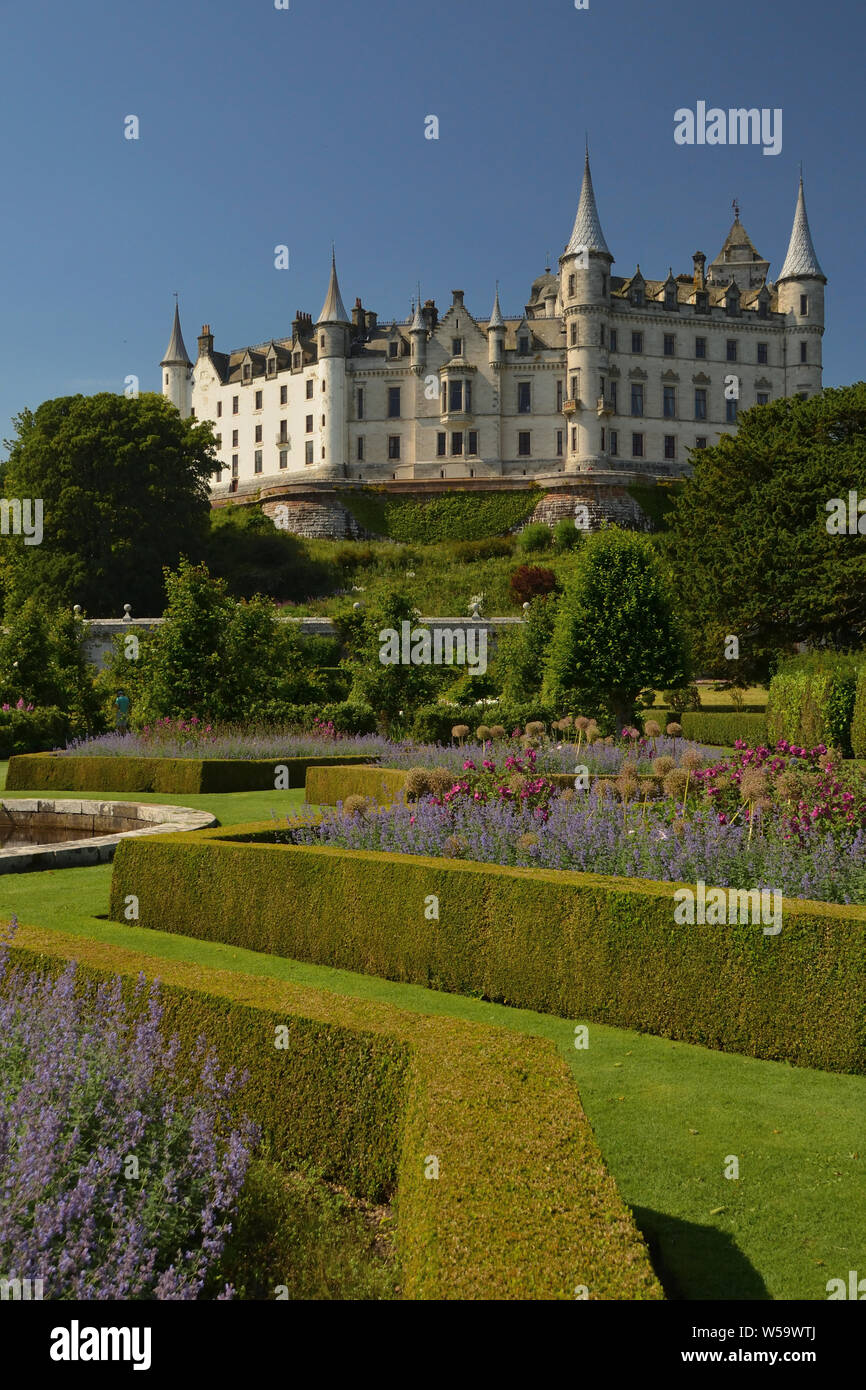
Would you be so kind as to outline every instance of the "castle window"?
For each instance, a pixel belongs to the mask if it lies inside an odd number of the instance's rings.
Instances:
[[[519,352],[524,355],[529,353],[529,336],[521,336],[519,340]]]
[[[254,472],[259,475],[262,471],[262,451],[257,449],[254,453]]]
[[[167,388],[169,385],[169,374],[167,371],[165,374],[165,387]]]
[[[283,405],[287,404],[288,400],[288,390],[287,385],[282,385],[280,388],[280,404]]]
[[[321,425],[323,429],[325,426],[325,416],[324,413],[321,417]]]
[[[305,446],[305,463],[310,464],[314,463],[313,440],[307,440]]]
[[[563,398],[563,384],[562,380],[557,380],[556,385],[556,411],[558,412],[562,410]]]
[[[255,443],[262,443],[262,425],[255,425]]]
[[[614,413],[617,413],[617,382],[614,380],[609,383],[608,389],[609,395],[609,402]]]
[[[266,368],[268,377],[276,374],[276,358],[271,358],[267,360]]]
[[[255,410],[262,410],[263,393],[260,389],[255,394]]]
[[[357,417],[360,421],[364,419],[364,388],[357,388]]]
[[[293,368],[300,368],[301,364],[301,353],[296,351],[293,355]]]
[[[311,433],[313,429],[313,415],[306,415],[306,432]]]
[[[571,392],[570,399],[574,400],[578,400],[578,375],[571,375],[570,382],[571,380]]]
[[[287,439],[287,421],[283,418],[280,422],[280,427],[279,442],[285,442]]]
[[[671,334],[665,334],[663,346],[664,355],[670,357],[675,356],[676,342],[675,335]]]
[[[239,411],[239,397],[235,395],[232,399],[232,413],[236,415]]]
[[[445,432],[437,432],[437,456],[445,456],[446,452],[447,441]]]
[[[664,435],[664,458],[672,460],[676,458],[676,437],[671,435]]]
[[[286,469],[288,465],[288,450],[279,450],[279,469]]]
[[[314,384],[312,379],[308,379],[306,382],[306,399],[312,399],[314,390]]]
[[[703,359],[707,357],[707,339],[704,337],[697,337],[695,340],[695,354],[696,358]]]
[[[726,402],[726,421],[729,423],[736,423],[737,419],[737,400],[728,399]]]
[[[807,363],[807,343],[803,340],[800,344],[800,363]]]
[[[473,456],[478,455],[478,434],[477,430],[468,431],[468,453]]]
[[[603,323],[600,326],[600,344],[603,348],[606,344],[606,327]]]
[[[462,338],[458,337],[452,339],[452,356],[455,357],[462,354],[463,344]]]
[[[602,295],[607,295],[607,274],[603,272],[601,279]]]
[[[643,385],[640,383],[632,383],[631,390],[631,412],[632,416],[642,416],[644,412],[644,406]]]
[[[358,436],[356,443],[356,455],[357,461],[364,461],[364,436]]]
[[[232,433],[232,443],[233,447],[237,447],[239,443],[239,432],[236,428]]]
[[[640,284],[636,284],[631,290],[630,296],[631,302],[634,306],[639,307],[643,306],[644,300],[643,288]]]
[[[576,346],[578,341],[578,326],[576,322],[572,322],[570,325],[570,346]]]
[[[672,310],[677,308],[678,299],[676,287],[672,286],[665,286],[664,303],[666,309]]]
[[[700,436],[696,437],[695,446],[698,449],[706,449],[707,445],[707,438]]]
[[[577,446],[577,428],[572,426],[571,433],[571,450],[576,452]]]
[[[643,350],[643,332],[632,332],[631,339],[631,350],[633,354],[642,354]]]
[[[192,409],[191,407],[190,415],[193,420],[196,416],[196,412],[194,406]]]
[[[247,363],[248,364],[244,364],[243,371],[243,376],[245,381],[250,380],[252,375],[252,369],[251,364]]]
[[[563,430],[556,430],[556,456],[560,458],[563,454]]]
[[[462,380],[450,380],[448,384],[448,408],[450,412],[461,412],[463,408],[463,384]]]
[[[663,386],[663,414],[665,418],[676,418],[676,391],[675,387],[668,385]]]
[[[644,436],[640,433],[632,433],[632,457],[643,457],[644,451]]]
[[[531,452],[531,437],[529,431],[522,431],[518,433],[518,456],[529,456]]]
[[[756,403],[759,405],[765,405],[769,403],[769,393],[765,392],[757,392]]]
[[[398,418],[401,413],[401,387],[388,387],[388,418]]]
[[[462,431],[452,432],[451,443],[451,452],[452,456],[459,456],[463,454],[463,435]]]
[[[467,380],[465,383],[465,409],[467,413],[471,411],[471,381]]]
[[[611,352],[617,351],[617,330],[611,327],[610,334],[610,338],[609,347]]]
[[[531,382],[518,382],[518,391],[517,408],[519,413],[531,413]]]
[[[216,442],[216,447],[221,449],[222,443],[222,436],[220,435],[215,436]]]
[[[326,383],[324,379],[323,379],[321,383],[321,388],[322,392],[325,392],[326,387]]]
[[[698,313],[705,313],[709,312],[709,295],[708,291],[702,290],[696,291],[695,302],[695,311]]]
[[[703,420],[707,418],[707,392],[706,388],[695,388],[695,410],[694,408],[695,419]]]
[[[600,432],[600,445],[601,451],[605,451],[605,429],[603,426]]]
[[[400,436],[392,435],[388,437],[388,458],[392,460],[399,460],[400,456]]]
[[[220,418],[222,415],[222,401],[217,401],[217,418]]]
[[[767,318],[769,306],[766,299],[761,299],[758,304],[758,314],[760,318]]]
[[[759,342],[757,345],[757,364],[767,364],[768,360],[768,344],[765,342]]]
[[[616,456],[618,453],[618,431],[614,430],[610,430],[609,443],[609,452],[612,456]]]
[[[389,343],[389,355],[392,359],[398,357],[398,350],[399,346],[396,340]]]
[[[320,350],[324,351],[326,344],[326,339],[323,333],[320,337]]]
[[[236,454],[232,456],[231,465],[231,475],[233,479],[237,479],[238,475],[238,455]]]
[[[737,362],[737,340],[730,340],[726,340],[726,360],[730,362]]]
[[[800,314],[804,316],[808,314],[808,296],[804,294],[800,294]]]
[[[568,278],[568,295],[573,296],[575,292],[575,274],[570,274]]]

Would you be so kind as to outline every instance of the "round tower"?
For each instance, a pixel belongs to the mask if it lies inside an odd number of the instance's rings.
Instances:
[[[806,392],[811,396],[822,389],[822,339],[824,328],[824,289],[826,278],[819,264],[812,240],[806,212],[803,181],[801,176],[792,231],[786,257],[776,283],[778,312],[786,314],[786,396]]]
[[[500,367],[504,364],[506,325],[501,312],[497,282],[493,309],[488,327],[488,360],[491,365]]]
[[[420,293],[417,304],[414,308],[410,329],[411,355],[412,368],[417,372],[423,371],[426,361],[427,337],[427,330],[421,311]]]
[[[326,298],[316,324],[319,386],[315,394],[314,424],[317,453],[313,462],[316,470],[338,478],[345,475],[348,457],[347,395],[346,360],[349,349],[350,321],[341,297],[336,270],[334,253],[332,249],[332,265]]]
[[[192,364],[184,344],[180,325],[178,305],[176,303],[171,335],[164,357],[161,362],[162,374],[162,394],[173,403],[184,419],[190,417],[192,406]]]
[[[598,406],[608,362],[608,312],[610,301],[610,268],[614,259],[605,241],[595,201],[587,149],[579,203],[571,238],[559,260],[561,293],[566,353],[566,377],[564,395],[567,435],[566,472],[590,471],[606,465],[606,451],[601,442],[605,419]]]

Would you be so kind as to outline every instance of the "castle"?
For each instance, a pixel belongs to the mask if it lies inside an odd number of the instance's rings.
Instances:
[[[185,348],[177,309],[162,366],[162,391],[184,415],[214,423],[220,468],[211,487],[214,500],[279,494],[280,486],[326,491],[353,482],[421,486],[438,483],[515,486],[520,479],[551,487],[588,474],[654,480],[683,474],[691,449],[707,447],[735,428],[739,411],[780,397],[820,392],[825,277],[817,260],[807,218],[801,178],[788,250],[775,283],[739,219],[739,210],[715,261],[696,251],[691,273],[646,280],[639,267],[625,279],[611,273],[614,260],[602,230],[587,155],[574,227],[554,274],[549,268],[535,280],[521,316],[503,316],[497,287],[491,315],[478,320],[465,305],[461,289],[442,315],[433,300],[417,301],[407,321],[384,323],[357,298],[350,315],[342,299],[333,252],[325,301],[316,320],[298,311],[290,335],[227,353],[216,351],[210,326],[203,326],[194,367]]]

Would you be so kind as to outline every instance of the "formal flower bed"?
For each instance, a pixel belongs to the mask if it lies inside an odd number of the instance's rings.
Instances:
[[[840,771],[823,745],[809,751],[781,742],[775,750],[739,748],[732,757],[704,766],[692,749],[684,751],[677,766],[666,754],[655,760],[655,777],[641,784],[632,763],[625,763],[617,778],[598,781],[588,791],[558,790],[538,772],[539,755],[533,750],[497,761],[466,756],[459,774],[452,779],[447,768],[426,776],[420,767],[410,776],[407,804],[378,809],[362,797],[349,797],[343,805],[275,833],[282,842],[460,858],[507,865],[573,870],[687,883],[701,879],[722,887],[779,889],[787,896],[866,904],[866,783],[859,770]]]

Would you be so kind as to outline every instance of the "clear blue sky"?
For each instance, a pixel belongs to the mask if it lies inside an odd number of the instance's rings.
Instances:
[[[452,287],[464,288],[469,311],[488,314],[498,277],[504,312],[519,312],[549,252],[553,265],[570,233],[579,191],[586,129],[602,223],[620,275],[639,262],[648,278],[690,270],[695,249],[715,257],[732,220],[732,198],[759,252],[778,274],[791,228],[800,158],[804,161],[808,210],[816,248],[828,280],[825,383],[863,379],[866,83],[863,76],[866,27],[862,5],[834,0],[695,7],[684,0],[594,0],[581,12],[568,0],[295,0],[282,12],[269,0],[30,0],[3,6],[0,72],[4,194],[0,214],[0,438],[10,435],[12,415],[51,396],[121,389],[127,373],[156,390],[177,290],[190,355],[202,322],[209,321],[223,350],[288,334],[297,307],[317,315],[324,297],[332,239],[346,305],[358,295],[383,318],[407,315],[415,286],[447,307]],[[681,147],[673,143],[674,110],[702,101],[721,107],[783,108],[783,149],[777,157],[751,146]],[[290,270],[273,269],[273,247],[290,246]],[[124,117],[139,116],[140,140],[124,140]],[[440,140],[424,139],[424,117],[439,117]]]

